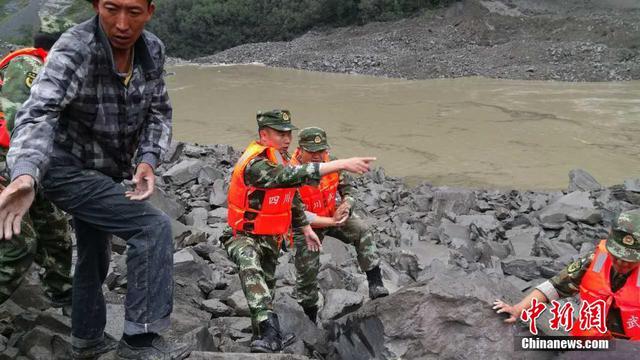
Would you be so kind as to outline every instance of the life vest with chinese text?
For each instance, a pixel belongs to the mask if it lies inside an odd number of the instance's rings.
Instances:
[[[331,217],[334,215],[336,208],[336,196],[339,183],[339,173],[335,172],[323,176],[317,186],[309,185],[305,185],[299,188],[300,195],[308,211],[312,212],[318,216]],[[300,154],[300,149],[298,148],[292,159],[291,163],[297,165],[301,163],[297,160]],[[328,162],[329,160],[329,156],[326,152],[323,161]]]
[[[287,162],[276,148],[264,146],[254,141],[247,148],[236,164],[232,174],[228,195],[228,224],[235,231],[241,231],[259,235],[285,235],[290,231],[292,217],[291,212],[292,202],[297,188],[277,188],[271,189],[254,187],[246,184],[244,180],[245,169],[251,160],[264,153],[268,160],[279,165],[288,166]],[[259,209],[249,208],[249,197],[256,192],[264,192],[263,200]]]

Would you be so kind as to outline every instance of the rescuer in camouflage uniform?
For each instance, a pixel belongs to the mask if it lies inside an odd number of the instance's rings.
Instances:
[[[606,243],[606,249],[612,258],[612,264],[609,276],[610,288],[613,293],[618,292],[626,283],[628,279],[640,269],[640,209],[622,212],[614,221]],[[571,263],[558,274],[538,286],[518,304],[511,306],[498,299],[494,304],[498,313],[506,312],[511,315],[505,322],[515,322],[522,312],[531,306],[531,301],[534,297],[540,302],[546,303],[563,298],[568,298],[580,293],[581,283],[595,260],[595,250]],[[624,329],[620,311],[614,301],[606,317],[607,327],[615,337],[624,337]],[[638,279],[636,286],[640,288],[640,277]],[[640,307],[640,300],[637,301],[636,307]]]
[[[372,230],[362,220],[356,213],[352,212],[355,202],[350,178],[348,174],[340,172],[337,190],[342,200],[332,217],[324,217],[307,211],[308,219],[321,241],[327,235],[336,238],[345,243],[353,245],[356,250],[359,267],[366,274],[369,285],[369,295],[372,300],[390,294],[383,284],[379,264],[379,260]],[[315,323],[318,310],[318,282],[317,278],[320,267],[320,253],[309,251],[305,245],[303,234],[296,228],[294,232],[296,279],[296,291],[299,302],[310,319]],[[297,163],[303,164],[314,161],[321,161],[330,148],[325,131],[317,127],[310,127],[301,130],[299,134],[298,149],[295,154]]]
[[[223,235],[221,239],[229,256],[239,267],[239,275],[251,314],[254,338],[251,344],[251,352],[274,352],[279,351],[295,338],[292,334],[281,334],[277,315],[272,311],[275,286],[275,271],[282,241],[286,239],[288,234],[270,235],[256,235],[248,231],[240,231],[236,229],[234,234]],[[336,161],[325,164],[312,163],[296,166],[276,164],[268,159],[263,153],[252,160],[245,167],[243,180],[246,185],[259,189],[247,195],[248,208],[259,210],[263,205],[264,189],[292,188],[318,181],[323,174],[344,170],[360,173],[368,171],[370,162],[375,158],[354,158]],[[291,140],[291,131],[298,128],[292,125],[290,112],[286,110],[275,110],[266,112],[259,112],[257,116],[261,145],[276,148],[285,161],[289,161],[288,147]],[[304,206],[297,191],[292,202],[292,225],[301,229],[303,239],[311,251],[319,251],[320,246],[319,240],[309,225],[304,210]],[[228,193],[232,193],[233,179]]]
[[[20,235],[9,240],[0,240],[0,303],[7,300],[23,280],[34,259],[42,269],[40,276],[46,294],[50,299],[53,306],[63,306],[71,304],[71,295],[72,281],[70,276],[72,253],[72,246],[68,223],[65,214],[44,198],[41,194],[37,194],[34,202],[29,211],[29,216],[23,220],[23,230]],[[43,60],[37,56],[19,55],[11,60],[6,67],[0,69],[0,77],[4,80],[0,92],[0,109],[4,112],[5,124],[8,133],[13,129],[16,113],[29,96],[32,84],[43,66]],[[64,31],[74,24],[68,20],[52,17],[46,17],[41,20],[40,30],[34,37],[34,47],[48,51]],[[6,156],[7,148],[1,148],[0,153],[0,174],[5,179],[9,178],[6,167]],[[2,180],[3,185],[7,184],[8,180]]]

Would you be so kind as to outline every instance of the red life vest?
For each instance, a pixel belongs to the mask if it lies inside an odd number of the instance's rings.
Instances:
[[[283,158],[279,151],[274,148],[261,145],[254,141],[247,148],[236,164],[231,179],[228,195],[228,224],[234,231],[241,231],[259,235],[284,235],[290,232],[292,215],[291,208],[294,196],[297,188],[279,188],[271,189],[255,187],[245,184],[244,177],[245,170],[250,161],[261,154],[265,153],[268,159],[274,163],[287,166],[288,162]],[[257,191],[264,192],[264,199],[260,209],[253,209],[249,207],[249,196]]]
[[[639,278],[640,267],[636,267],[630,275],[622,288],[612,293],[610,281],[610,272],[612,269],[612,257],[606,249],[606,240],[602,240],[599,244],[594,255],[594,259],[591,263],[580,284],[580,297],[582,301],[586,301],[592,303],[598,300],[603,300],[606,305],[606,315],[613,306],[620,310],[624,332],[624,336],[636,340],[640,340],[640,276]],[[597,329],[581,330],[579,326],[574,326],[570,334],[576,336],[588,336],[611,337],[613,334],[609,331],[602,335]]]
[[[22,56],[32,56],[36,57],[40,59],[44,62],[48,54],[48,52],[43,49],[39,48],[24,48],[15,51],[5,56],[0,62],[0,72],[4,71],[8,66],[11,61],[17,57]],[[0,111],[0,147],[4,148],[8,148],[10,144],[10,134],[7,128],[6,120],[3,112]],[[0,77],[0,89],[4,83],[3,78]]]
[[[299,188],[300,195],[308,211],[312,212],[318,216],[331,217],[334,215],[336,208],[336,196],[339,183],[339,173],[335,172],[323,176],[317,186],[305,185]],[[299,164],[298,158],[300,154],[300,149],[298,148],[295,153],[291,162],[293,164]],[[329,161],[329,154],[325,152],[324,163]]]

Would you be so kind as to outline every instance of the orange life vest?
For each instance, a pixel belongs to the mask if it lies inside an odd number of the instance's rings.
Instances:
[[[608,252],[605,245],[606,240],[602,240],[599,244],[594,255],[594,259],[591,263],[580,284],[580,297],[582,301],[586,301],[592,303],[598,300],[603,300],[606,305],[606,309],[605,314],[608,314],[612,306],[617,307],[620,311],[624,333],[623,335],[634,340],[640,340],[640,279],[639,274],[640,270],[637,266],[630,275],[622,288],[612,293],[610,281],[610,272],[612,269],[612,257]],[[575,336],[586,336],[613,337],[612,331],[602,334],[596,329],[582,330],[576,325],[570,333]]]
[[[241,231],[259,235],[284,235],[290,233],[291,223],[291,206],[297,188],[279,188],[271,189],[255,187],[245,184],[244,175],[246,167],[252,159],[264,153],[269,160],[277,164],[287,166],[288,162],[283,158],[279,151],[274,148],[261,145],[254,141],[247,148],[236,164],[231,179],[228,195],[228,223],[234,231]],[[260,209],[253,209],[249,207],[249,196],[257,191],[264,192],[264,198]]]
[[[336,196],[339,183],[339,173],[335,172],[323,176],[317,186],[305,185],[299,188],[300,195],[308,211],[320,216],[330,217],[334,215],[336,208]],[[301,150],[298,148],[295,153],[291,162],[293,164],[299,164],[298,158]],[[329,154],[325,152],[324,163],[329,161]]]
[[[40,59],[44,62],[49,52],[41,48],[30,48],[26,48],[20,49],[10,53],[0,60],[0,71],[4,70],[9,64],[12,60],[19,56],[23,56],[27,55],[36,57]],[[3,79],[0,79],[0,88],[3,84]]]
[[[0,72],[4,71],[9,64],[12,60],[19,56],[32,56],[36,57],[40,59],[44,62],[48,54],[48,52],[43,49],[39,48],[24,48],[15,51],[5,56],[0,62]],[[10,144],[10,134],[7,128],[6,119],[5,120],[4,112],[0,111],[0,147],[4,148],[8,148]],[[3,86],[4,82],[2,77],[0,77],[0,88]]]

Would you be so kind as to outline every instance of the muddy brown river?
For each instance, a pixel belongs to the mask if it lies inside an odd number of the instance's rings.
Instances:
[[[325,128],[334,154],[340,157],[372,155],[378,158],[377,165],[384,167],[388,175],[405,177],[409,183],[427,181],[437,185],[531,189],[564,189],[568,183],[568,172],[575,168],[585,169],[604,185],[618,184],[629,178],[640,177],[640,81],[613,83],[570,83],[543,81],[518,81],[477,78],[445,79],[412,81],[355,75],[332,74],[244,65],[234,66],[187,66],[169,67],[175,74],[167,79],[174,108],[174,139],[202,144],[225,143],[241,149],[256,135],[255,112],[260,109],[287,108],[292,111],[293,121],[298,127],[317,126]]]

